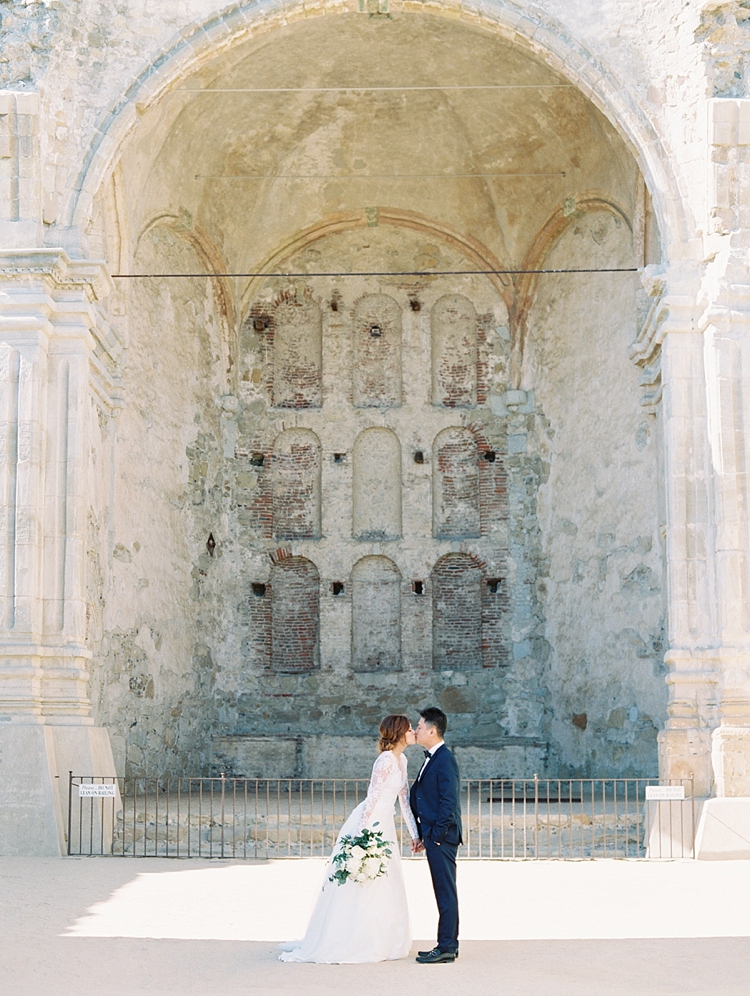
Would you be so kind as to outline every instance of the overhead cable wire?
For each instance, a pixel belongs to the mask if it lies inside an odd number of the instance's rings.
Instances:
[[[617,273],[639,273],[639,267],[613,267],[611,268],[562,268],[540,269],[486,269],[464,270],[374,271],[289,272],[283,273],[261,272],[211,272],[189,273],[147,274],[140,273],[126,274],[120,273],[112,274],[113,278],[126,279],[200,278],[205,277],[240,278],[271,278],[352,277],[403,277],[480,275],[499,276],[558,274]]]
[[[431,178],[490,178],[513,177],[565,177],[566,173],[562,171],[556,172],[494,172],[472,173],[394,173],[374,174],[354,173],[340,174],[249,174],[196,174],[193,179],[338,179],[386,179],[417,178],[422,179]]]
[[[195,94],[218,93],[316,93],[339,92],[386,92],[419,91],[503,90],[518,89],[577,89],[574,84],[558,83],[534,83],[532,84],[476,84],[434,85],[359,86],[317,87],[248,87],[226,88],[173,88],[170,93],[186,93]]]

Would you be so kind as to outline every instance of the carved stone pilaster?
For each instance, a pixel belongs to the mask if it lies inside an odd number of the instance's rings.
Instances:
[[[7,401],[0,411],[0,739],[0,750],[7,761],[0,772],[0,833],[4,854],[65,854],[67,772],[112,776],[115,772],[107,730],[93,726],[88,690],[90,652],[86,646],[86,566],[87,472],[93,440],[90,436],[92,405],[104,413],[116,413],[120,402],[119,373],[122,346],[102,307],[112,283],[103,263],[70,260],[62,250],[0,251],[0,372]]]
[[[0,541],[4,545],[0,581],[0,714],[5,722],[91,724],[87,691],[89,650],[85,647],[86,591],[85,572],[86,474],[89,455],[88,410],[92,402],[110,412],[120,404],[119,375],[121,344],[101,309],[112,282],[103,263],[70,260],[62,250],[0,251],[0,371],[8,387],[8,403],[0,414]]]
[[[669,273],[661,266],[647,266],[641,275],[646,305],[639,334],[630,351],[631,359],[642,369],[643,406],[659,420],[662,454],[667,572],[669,645],[665,655],[669,693],[667,724],[659,736],[660,774],[666,778],[693,778],[697,795],[709,795],[712,786],[711,733],[717,722],[717,667],[713,647],[715,641],[711,606],[713,598],[713,555],[711,515],[711,474],[707,434],[706,386],[702,336],[697,326],[696,274]]]

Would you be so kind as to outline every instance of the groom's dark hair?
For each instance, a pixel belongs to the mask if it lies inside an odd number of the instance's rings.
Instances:
[[[433,726],[440,737],[444,737],[448,724],[446,715],[443,711],[436,707],[430,707],[420,711],[420,715],[424,720],[427,725]]]

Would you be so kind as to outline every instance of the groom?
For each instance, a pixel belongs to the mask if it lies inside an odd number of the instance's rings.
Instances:
[[[419,951],[416,962],[428,964],[454,962],[458,957],[458,904],[456,882],[456,855],[458,846],[462,843],[459,770],[455,758],[445,745],[443,739],[447,726],[447,716],[439,708],[427,708],[420,712],[420,719],[416,729],[416,742],[425,748],[425,761],[410,791],[410,805],[417,823],[420,840],[412,842],[412,852],[426,851],[439,913],[437,946],[430,951]]]

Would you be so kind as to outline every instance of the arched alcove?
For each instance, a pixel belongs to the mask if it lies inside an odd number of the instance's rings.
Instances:
[[[277,539],[317,539],[320,535],[321,511],[321,452],[320,441],[315,433],[306,429],[289,429],[282,432],[274,442],[272,461],[273,531]]]
[[[483,667],[482,642],[482,570],[475,558],[467,554],[451,553],[439,559],[432,571],[433,606],[433,668],[440,670],[471,670]]]
[[[302,557],[292,556],[281,560],[273,566],[271,574],[271,663],[273,672],[296,673],[310,671],[319,666],[319,611],[320,587],[318,570],[312,562]]]
[[[441,297],[434,305],[431,314],[432,356],[432,380],[433,404],[453,408],[474,408],[477,403],[477,316],[473,303],[465,295],[454,294]]]
[[[450,427],[441,431],[435,439],[433,446],[433,535],[440,539],[457,539],[477,537],[481,534],[479,453],[473,433],[468,428]]]
[[[273,312],[273,403],[275,407],[303,409],[320,407],[322,400],[322,326],[320,309],[316,302],[303,297],[294,296],[281,300]]]
[[[558,679],[583,661],[599,661],[608,637],[634,630],[633,612],[602,622],[590,640],[571,641],[570,605],[584,587],[588,601],[603,600],[595,584],[615,585],[617,556],[636,558],[621,585],[629,598],[644,576],[638,563],[649,541],[633,516],[610,550],[604,513],[594,536],[571,510],[558,514],[592,466],[611,476],[591,440],[607,435],[630,468],[648,432],[608,413],[591,357],[611,346],[605,377],[627,387],[639,412],[619,319],[602,306],[594,270],[610,234],[585,220],[595,200],[618,205],[624,227],[637,218],[643,186],[638,164],[611,123],[617,105],[648,172],[659,154],[652,135],[636,141],[635,117],[579,43],[537,28],[533,10],[513,34],[510,9],[492,1],[481,24],[411,9],[388,21],[317,9],[307,18],[293,1],[286,23],[272,4],[263,23],[243,0],[221,20],[222,43],[208,56],[200,27],[176,43],[197,52],[195,67],[184,61],[176,75],[158,67],[122,99],[132,112],[132,131],[90,229],[118,269],[166,275],[149,293],[152,304],[126,316],[136,338],[173,309],[194,330],[214,306],[205,292],[217,281],[179,276],[200,271],[193,257],[130,257],[131,236],[168,208],[183,241],[210,234],[213,268],[226,274],[225,312],[243,315],[237,355],[180,353],[166,376],[190,393],[200,378],[201,410],[158,410],[176,431],[169,464],[153,462],[152,484],[184,512],[187,493],[192,513],[159,554],[194,581],[184,608],[224,684],[215,694],[216,711],[237,729],[277,734],[308,706],[320,711],[320,732],[362,736],[364,682],[346,670],[392,669],[402,656],[416,672],[474,670],[460,694],[461,679],[434,675],[418,692],[437,702],[446,690],[467,710],[462,736],[490,721],[497,736],[522,734],[530,741],[555,740],[567,765],[584,765],[590,746],[566,718],[574,704]],[[312,626],[279,607],[272,626],[269,604],[294,586],[275,569],[265,594],[246,595],[247,578],[265,578],[273,535],[316,560],[297,577],[308,610],[324,576],[322,649],[290,670],[322,666],[312,682],[275,676],[284,670],[284,644]],[[569,284],[545,274],[532,284],[502,272],[526,267],[551,218],[568,228],[562,247],[581,264]],[[539,622],[536,631],[517,643],[522,681],[503,684],[491,666],[505,663],[510,613]],[[143,376],[149,358],[138,343],[127,357],[143,383],[127,424],[152,416],[142,398],[162,391],[162,368]],[[405,573],[402,582],[382,561],[358,566],[348,583],[347,565],[382,541]],[[507,374],[513,337],[528,315],[530,355]],[[578,394],[567,410],[548,400],[562,366]],[[649,680],[640,659],[616,664],[639,695]],[[139,583],[153,577],[141,565],[157,545],[146,554],[118,550]],[[137,445],[157,425],[118,444],[122,463],[139,459]],[[253,635],[239,637],[231,606],[248,605]],[[613,291],[621,316],[632,315],[633,287]],[[529,706],[547,695],[549,685],[554,721]],[[167,479],[187,449],[186,481]],[[575,254],[575,229],[586,229],[588,252]],[[186,721],[184,737],[197,744],[200,720]],[[616,747],[605,747],[608,770],[619,772]],[[483,562],[456,551],[470,538]],[[250,94],[259,79],[284,93]],[[211,668],[195,668],[184,681],[194,687]],[[553,267],[546,249],[528,269]],[[662,204],[670,202],[661,179],[651,184]],[[81,177],[82,202],[97,184]],[[645,626],[638,647],[657,645]],[[541,299],[557,322],[542,324]],[[611,682],[599,669],[597,686],[609,693]],[[488,65],[503,87],[486,86]],[[570,359],[566,338],[576,343],[577,367]],[[402,616],[400,652],[392,645]],[[218,369],[233,388],[218,389]],[[593,563],[604,579],[588,583]],[[603,320],[587,324],[587,306]],[[331,539],[318,543],[323,520]],[[568,84],[585,79],[586,93]]]
[[[388,428],[374,427],[361,432],[355,443],[353,457],[353,486],[352,535],[359,539],[394,539],[400,536],[402,527],[401,492],[401,448],[397,436]]]
[[[397,567],[389,558],[381,556],[368,556],[359,560],[352,569],[352,667],[354,671],[391,671],[401,669],[401,620],[400,597],[401,574]]]
[[[353,402],[356,407],[386,408],[400,405],[402,389],[401,358],[402,319],[400,305],[391,297],[384,294],[369,294],[360,299],[355,306],[352,322],[353,350],[352,376],[353,380]]]

